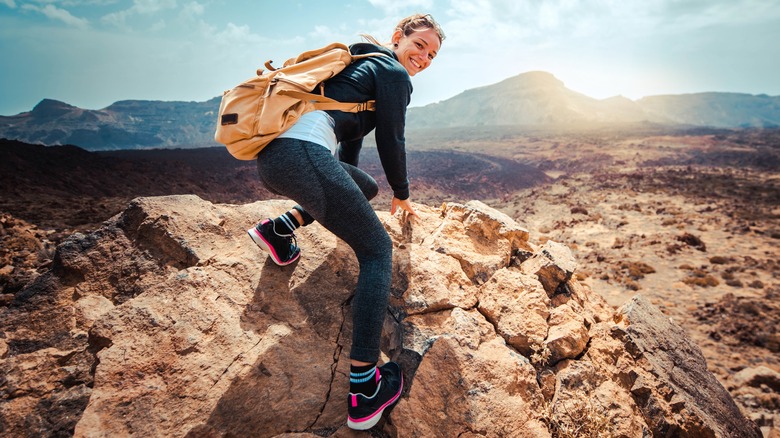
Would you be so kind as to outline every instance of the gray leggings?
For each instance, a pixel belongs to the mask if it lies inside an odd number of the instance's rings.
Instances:
[[[340,162],[323,146],[306,141],[289,138],[277,138],[262,150],[257,159],[258,173],[263,184],[273,193],[290,198],[299,204],[296,208],[303,214],[305,226],[315,220],[349,245],[355,253],[360,268],[355,294],[352,300],[353,334],[350,359],[366,362],[378,362],[380,339],[389,296],[392,272],[392,242],[369,202],[378,192],[377,183],[371,176],[356,167]]]

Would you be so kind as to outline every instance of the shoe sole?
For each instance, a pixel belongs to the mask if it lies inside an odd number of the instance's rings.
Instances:
[[[401,383],[397,394],[372,415],[370,416],[359,419],[353,419],[348,416],[348,428],[355,430],[366,430],[373,427],[381,420],[384,410],[394,405],[398,400],[403,390],[403,375],[401,375]]]
[[[297,254],[290,260],[286,262],[282,262],[273,248],[262,236],[257,230],[257,229],[253,227],[247,231],[252,240],[262,249],[267,252],[274,263],[280,266],[286,266],[296,261],[300,257],[300,252]]]

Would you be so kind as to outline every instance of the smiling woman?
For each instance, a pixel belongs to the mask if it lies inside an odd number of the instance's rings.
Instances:
[[[410,76],[417,74],[429,66],[437,54],[440,46],[445,37],[442,29],[433,19],[430,14],[416,14],[402,20],[396,27],[391,39],[391,45],[399,61],[406,69]],[[382,45],[373,37],[364,34],[363,36],[376,45]]]
[[[288,130],[268,144],[257,156],[258,173],[264,185],[271,192],[293,200],[299,204],[275,219],[267,218],[248,230],[249,237],[278,265],[287,266],[296,262],[301,254],[293,231],[316,221],[349,245],[357,257],[360,267],[355,293],[351,302],[353,325],[347,424],[351,429],[366,430],[377,424],[384,412],[398,400],[403,389],[403,379],[400,366],[392,361],[377,367],[380,354],[380,340],[389,297],[392,274],[392,241],[369,201],[378,194],[378,184],[370,175],[357,167],[364,137],[373,130],[383,169],[393,193],[390,209],[391,215],[400,209],[411,217],[417,216],[411,203],[409,181],[407,175],[405,139],[406,111],[412,91],[411,77],[425,70],[435,58],[444,39],[444,33],[430,15],[415,14],[401,20],[395,28],[389,44],[357,43],[349,47],[352,55],[381,54],[385,56],[359,57],[335,76],[323,83],[324,95],[341,102],[375,102],[375,110],[350,113],[335,111],[314,111],[306,113]]]

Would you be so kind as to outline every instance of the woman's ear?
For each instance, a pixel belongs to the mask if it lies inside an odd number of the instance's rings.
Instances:
[[[391,39],[392,45],[397,46],[400,40],[403,35],[401,29],[396,29],[392,35]]]

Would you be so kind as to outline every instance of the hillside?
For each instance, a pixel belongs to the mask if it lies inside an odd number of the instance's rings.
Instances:
[[[88,110],[75,107],[63,102],[47,99],[42,100],[31,111],[12,116],[0,116],[0,138],[12,139],[35,144],[58,145],[72,144],[90,150],[136,149],[179,146],[198,147],[215,145],[213,135],[219,99],[215,98],[204,102],[120,101],[100,110]]]
[[[562,82],[548,72],[528,72],[489,86],[469,90],[441,102],[409,110],[408,117],[410,128],[440,127],[466,127],[519,125],[532,128],[536,126],[565,128],[615,124],[619,125],[640,123],[721,128],[752,127],[780,127],[780,97],[731,93],[709,93],[647,97],[634,101],[621,96],[600,100],[589,97],[566,88]]]
[[[418,108],[411,108],[408,115],[409,123],[411,128],[436,127],[512,125],[531,126],[548,126],[579,124],[586,122],[609,123],[630,123],[646,121],[655,122],[671,122],[660,116],[649,120],[640,107],[628,99],[616,98],[605,100],[594,99],[566,88],[562,82],[549,73],[543,72],[529,72],[505,80],[496,84],[469,90],[441,102]]]
[[[270,193],[261,186],[254,161],[237,161],[222,147],[190,149],[172,149],[90,152],[75,146],[47,147],[0,139],[0,185],[6,189],[0,196],[0,210],[48,228],[82,229],[95,226],[120,211],[133,197],[178,194],[195,194],[213,202],[226,203],[244,203],[269,198]],[[492,155],[441,150],[409,151],[408,169],[410,177],[415,183],[417,201],[438,200],[445,198],[464,200],[471,196],[493,198],[550,181],[550,177],[540,170],[517,161]],[[367,148],[361,159],[361,167],[377,180],[382,192],[375,202],[389,205],[389,189],[375,148]]]
[[[666,128],[699,126],[719,128],[780,127],[780,97],[717,92],[696,94],[646,97],[636,101],[619,96],[598,100],[569,89],[550,73],[536,71],[524,73],[492,85],[468,90],[444,101],[408,110],[407,123],[410,130],[430,128],[516,126],[526,130],[587,128],[594,125],[625,127],[662,125]],[[88,150],[104,150],[215,146],[213,136],[220,99],[216,97],[204,102],[119,101],[101,110],[87,110],[45,98],[30,111],[11,116],[0,116],[0,137],[35,144],[58,145],[73,144]]]

